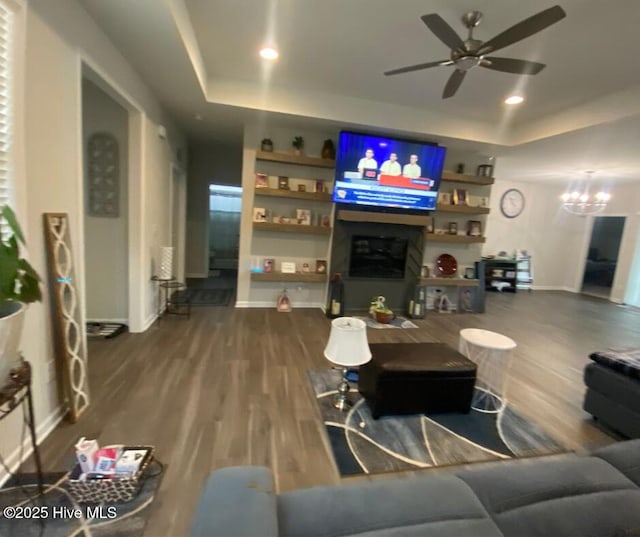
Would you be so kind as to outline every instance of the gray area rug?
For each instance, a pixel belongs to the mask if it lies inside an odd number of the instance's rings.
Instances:
[[[563,448],[537,426],[520,415],[507,405],[499,414],[491,414],[472,410],[468,415],[456,413],[381,417],[378,421],[373,419],[366,402],[358,392],[356,386],[352,384],[349,399],[354,405],[349,411],[343,412],[333,407],[333,400],[341,374],[338,370],[310,370],[308,374],[318,403],[336,465],[341,475],[371,474],[502,459],[506,459],[564,452]]]
[[[367,327],[377,329],[391,329],[398,328],[402,329],[417,328],[419,327],[411,321],[403,317],[399,316],[395,318],[388,324],[380,323],[376,321],[370,317],[366,316],[357,317],[367,323]]]
[[[172,295],[172,302],[178,303],[182,302],[186,303],[188,301],[193,306],[228,306],[234,293],[234,289],[228,288],[223,288],[219,289],[189,289],[178,291]]]
[[[37,492],[36,479],[35,474],[20,475],[10,480],[0,491],[0,536],[5,537],[141,537],[144,532],[150,509],[162,477],[162,473],[157,473],[155,463],[149,465],[150,476],[145,480],[137,497],[128,503],[106,504],[86,504],[76,502],[66,486],[67,473],[48,473],[44,474],[45,492],[43,497],[30,500],[26,496],[36,497]],[[7,514],[13,515],[8,519]]]

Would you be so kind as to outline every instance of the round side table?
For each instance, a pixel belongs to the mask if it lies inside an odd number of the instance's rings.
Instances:
[[[460,331],[459,352],[477,365],[477,371],[476,388],[472,402],[472,408],[480,412],[497,413],[503,410],[506,404],[505,392],[509,365],[512,350],[518,346],[511,338],[498,333],[482,329],[467,328]]]

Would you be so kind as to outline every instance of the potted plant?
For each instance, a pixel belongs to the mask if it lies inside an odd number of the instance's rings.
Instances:
[[[274,147],[273,144],[272,140],[269,138],[264,138],[261,142],[261,150],[267,152],[272,152]]]
[[[392,310],[385,306],[385,302],[386,300],[384,296],[380,296],[372,298],[370,309],[369,311],[372,318],[378,322],[384,324],[388,324],[396,317]]]
[[[292,145],[294,148],[294,152],[296,155],[300,155],[304,146],[304,138],[301,136],[295,136],[292,141]]]
[[[25,244],[25,240],[13,210],[8,206],[4,206],[0,214],[0,219],[5,221],[10,231],[9,236],[0,238],[0,386],[5,381],[18,356],[18,349],[24,317],[24,312],[28,303],[41,300],[40,278],[34,268],[25,259],[20,257],[19,243]]]

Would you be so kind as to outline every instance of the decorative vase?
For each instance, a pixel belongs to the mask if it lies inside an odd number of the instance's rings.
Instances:
[[[273,143],[269,140],[263,140],[261,143],[261,150],[265,152],[273,152]]]
[[[321,157],[324,159],[329,159],[334,160],[336,153],[334,144],[331,139],[324,140],[324,143],[321,152]]]
[[[24,313],[26,309],[25,305],[19,302],[9,302],[0,307],[0,386],[4,385],[8,377],[10,370],[17,365],[19,356],[18,349],[24,321]]]
[[[293,148],[295,149],[293,151],[294,155],[299,156],[301,155],[301,150],[297,148]]]

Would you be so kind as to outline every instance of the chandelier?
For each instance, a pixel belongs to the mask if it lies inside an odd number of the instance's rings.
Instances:
[[[611,197],[609,193],[601,190],[591,194],[591,174],[595,173],[591,171],[584,172],[588,174],[588,179],[581,188],[569,188],[568,191],[561,195],[562,205],[563,209],[571,214],[582,215],[589,215],[602,212],[606,207]]]

